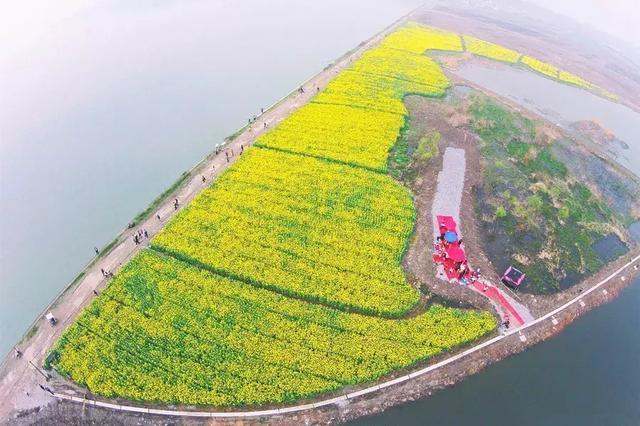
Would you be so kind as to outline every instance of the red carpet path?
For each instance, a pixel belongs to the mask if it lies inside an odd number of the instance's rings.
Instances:
[[[481,282],[475,279],[463,249],[455,243],[442,245],[437,242],[434,247],[433,259],[437,263],[443,265],[445,274],[449,280],[461,281],[458,279],[459,273],[454,270],[456,263],[461,262],[468,266],[466,271],[463,276],[464,283],[470,283],[479,292],[502,306],[506,312],[520,324],[518,325],[523,325],[524,321],[515,309],[495,286]],[[449,231],[457,232],[457,226],[454,219],[450,216],[437,216],[440,234]],[[449,255],[460,253],[461,257],[454,260]],[[444,256],[443,251],[448,255]]]
[[[498,303],[505,308],[520,325],[524,324],[524,321],[518,313],[508,301],[504,297],[495,286],[487,285],[487,290],[483,291],[485,285],[475,280],[472,285],[479,291],[483,293],[487,297],[493,300]]]

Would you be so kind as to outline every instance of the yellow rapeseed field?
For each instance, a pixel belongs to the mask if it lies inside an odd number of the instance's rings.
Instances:
[[[418,293],[406,283],[400,264],[402,254],[413,229],[414,209],[410,192],[388,176],[359,168],[268,149],[252,148],[210,188],[203,191],[153,239],[153,247],[219,271],[232,271],[233,275],[261,286],[294,296],[335,306],[384,315],[401,315],[418,302]]]
[[[267,147],[350,163],[380,171],[385,171],[388,152],[397,138],[404,121],[404,117],[398,114],[351,106],[314,103],[309,103],[295,112],[272,131],[259,138],[256,144],[263,147]]]
[[[125,267],[100,297],[89,306],[59,341],[53,353],[58,370],[99,395],[137,400],[198,405],[230,406],[286,402],[338,389],[350,384],[374,380],[393,370],[408,366],[484,335],[494,329],[495,321],[490,314],[434,306],[421,315],[405,320],[389,320],[343,312],[289,298],[233,279],[208,272],[151,250],[144,250]]]
[[[552,65],[538,60],[534,58],[525,55],[522,59],[522,63],[528,66],[535,71],[547,76],[551,77],[555,79],[559,79],[558,75],[560,70],[556,67]]]
[[[392,33],[381,42],[380,46],[401,50],[417,54],[423,54],[429,50],[455,51],[460,52],[463,50],[459,34],[419,24],[414,22],[410,22]]]
[[[393,371],[456,348],[496,329],[491,314],[433,306],[408,319],[399,319],[417,305],[421,294],[405,280],[401,262],[414,228],[416,214],[411,192],[385,173],[388,153],[397,139],[407,113],[402,99],[409,94],[442,97],[450,84],[438,63],[424,54],[433,50],[462,52],[461,38],[456,34],[410,23],[387,36],[379,45],[363,54],[316,95],[312,100],[259,139],[256,146],[244,151],[242,157],[201,193],[153,239],[151,247],[136,255],[62,336],[45,362],[96,394],[152,402],[224,406],[290,402],[376,379]],[[516,52],[466,36],[467,50],[512,63]],[[578,77],[527,56],[521,61],[541,73],[587,88],[594,87]]]
[[[475,38],[471,36],[465,35],[464,40],[467,51],[476,55],[483,56],[488,58],[505,62],[513,63],[517,62],[521,55],[521,54],[515,51],[496,44]]]

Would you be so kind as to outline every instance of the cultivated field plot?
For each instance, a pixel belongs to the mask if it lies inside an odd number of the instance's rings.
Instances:
[[[464,40],[467,51],[476,55],[487,57],[487,58],[510,63],[516,63],[522,55],[520,53],[496,44],[481,40],[471,36],[464,36]]]
[[[403,115],[349,106],[312,103],[299,109],[279,126],[259,139],[257,145],[339,161],[370,168],[384,172],[389,149],[397,138],[404,121]]]
[[[272,150],[256,148],[248,151],[237,164],[209,189],[204,191],[162,231],[152,240],[153,247],[199,265],[303,299],[364,312],[398,316],[411,308],[418,302],[418,293],[406,283],[399,263],[413,228],[414,208],[409,192],[387,176],[362,169]]]
[[[384,374],[442,352],[486,334],[495,327],[494,318],[488,313],[469,312],[435,306],[420,316],[405,320],[389,320],[346,313],[296,300],[209,272],[147,249],[136,256],[119,274],[106,291],[86,310],[58,343],[56,368],[95,392],[107,396],[121,396],[138,400],[173,402],[198,405],[241,405],[290,401],[341,388],[346,385],[376,379]]]
[[[208,188],[203,191],[152,240],[152,246],[133,258],[65,333],[47,359],[56,369],[96,394],[157,403],[228,406],[289,402],[380,378],[385,374],[456,348],[488,334],[497,327],[491,314],[432,306],[407,319],[397,319],[418,305],[420,293],[406,282],[401,263],[415,225],[415,210],[411,193],[386,173],[388,155],[405,123],[404,95],[444,96],[449,83],[439,64],[424,54],[430,50],[463,51],[460,35],[410,24],[396,31],[355,61],[312,100],[264,136]],[[476,52],[504,58],[505,52],[492,45],[476,43]]]

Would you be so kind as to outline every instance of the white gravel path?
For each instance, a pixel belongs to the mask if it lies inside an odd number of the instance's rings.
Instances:
[[[439,226],[436,219],[436,215],[448,215],[452,216],[458,225],[458,233],[461,234],[459,213],[464,185],[465,172],[466,168],[465,155],[465,150],[457,148],[447,147],[444,153],[442,171],[439,172],[437,179],[437,188],[432,207],[434,236],[440,235]]]

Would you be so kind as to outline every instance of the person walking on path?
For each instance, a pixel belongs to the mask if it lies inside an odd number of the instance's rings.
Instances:
[[[204,175],[202,175],[201,179],[203,184],[204,183],[206,182],[206,179]]]
[[[148,232],[145,228],[143,232],[145,237],[146,238],[148,239],[149,237]]]
[[[157,214],[156,217],[158,221],[161,221],[161,218],[159,214]]]

